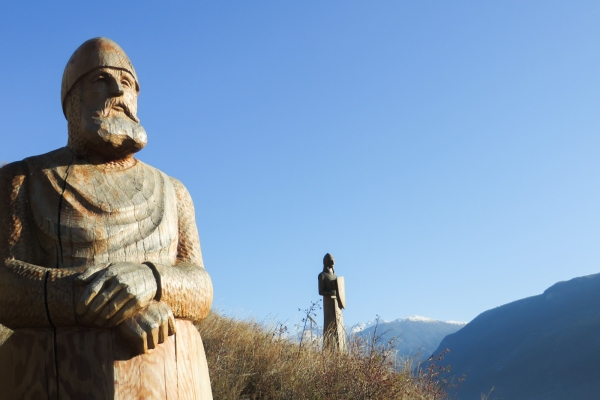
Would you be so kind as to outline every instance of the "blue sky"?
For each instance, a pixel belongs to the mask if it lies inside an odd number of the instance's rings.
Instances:
[[[0,7],[0,121],[0,160],[10,162],[66,145],[66,124],[60,108],[60,79],[69,56],[85,39],[105,35],[120,44],[132,59],[140,80],[139,116],[149,135],[149,143],[138,158],[181,180],[189,188],[195,203],[205,262],[215,287],[215,307],[230,314],[298,323],[301,309],[318,299],[317,278],[325,252],[335,254],[338,274],[346,277],[348,297],[347,324],[371,320],[377,314],[388,320],[414,314],[440,319],[468,321],[489,308],[539,293],[557,281],[600,272],[600,138],[600,4],[590,1],[365,1],[91,2],[1,2]]]

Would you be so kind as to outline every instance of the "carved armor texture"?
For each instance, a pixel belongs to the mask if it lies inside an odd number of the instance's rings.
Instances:
[[[0,322],[12,328],[49,326],[76,326],[74,303],[78,297],[73,280],[77,273],[92,265],[123,261],[153,264],[160,275],[161,299],[169,305],[176,317],[199,321],[208,313],[212,300],[212,285],[203,265],[192,200],[184,186],[178,181],[139,161],[132,167],[125,170],[103,170],[78,158],[67,147],[0,168],[0,220],[6,229],[0,230],[0,253],[4,262],[0,267]]]

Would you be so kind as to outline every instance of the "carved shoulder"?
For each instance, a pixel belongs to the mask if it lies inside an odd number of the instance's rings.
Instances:
[[[25,161],[18,161],[6,165],[0,168],[0,192],[2,195],[9,194],[9,196],[14,198],[16,194],[12,193],[19,188],[22,184],[27,174],[27,169]]]
[[[202,258],[199,237],[196,224],[194,207],[192,199],[186,187],[178,180],[171,177],[171,181],[174,187],[176,194],[178,214],[179,237],[177,263],[182,263],[186,262],[195,264],[203,267],[203,263]]]

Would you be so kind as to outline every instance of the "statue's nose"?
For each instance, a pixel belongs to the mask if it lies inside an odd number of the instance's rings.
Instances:
[[[118,79],[113,79],[110,85],[110,95],[116,97],[121,96],[125,93],[124,88],[122,84]]]

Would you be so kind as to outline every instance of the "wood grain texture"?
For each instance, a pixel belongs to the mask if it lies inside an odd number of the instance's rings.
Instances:
[[[169,355],[174,354],[176,357],[166,356],[164,358],[164,370],[166,399],[171,400],[179,400],[178,370],[177,364],[175,336],[170,336],[161,346],[164,352]],[[206,363],[206,358],[197,361],[200,363]],[[211,393],[211,397],[207,397],[207,399],[212,399],[212,391]]]
[[[170,368],[176,371],[177,367],[175,352],[174,337],[169,337],[164,343],[151,350],[147,353],[125,360],[119,360],[115,361],[115,399],[166,399],[177,398],[177,379],[167,379],[168,375],[167,369]]]
[[[188,321],[178,321],[177,326],[177,334],[175,335],[177,354],[177,366],[179,391],[180,393],[179,400],[212,399],[212,393],[210,387],[210,378],[203,345],[200,335],[194,326]]]
[[[80,269],[73,268],[71,269],[49,269],[46,284],[46,302],[51,321],[54,326],[73,326],[77,325],[76,316],[74,306],[74,298],[75,294],[74,279],[82,270],[81,267]]]
[[[23,162],[0,168],[0,203],[7,204],[6,208],[0,209],[0,218],[14,228],[7,230],[0,229],[0,252],[3,257],[0,264],[0,293],[0,322],[11,328],[48,326],[47,314],[54,318],[54,326],[72,326],[73,321],[71,288],[67,272],[48,272],[55,268],[80,271],[85,268],[114,262],[153,263],[157,265],[163,279],[164,300],[172,309],[176,317],[198,321],[204,318],[209,311],[213,295],[212,283],[203,266],[192,201],[185,187],[178,181],[139,161],[129,168],[105,170],[76,156],[67,147],[43,155],[29,158]],[[45,310],[46,288],[50,296],[49,311]],[[10,314],[21,308],[14,322],[9,314],[3,318],[2,313]],[[21,247],[32,251],[14,252]],[[22,229],[25,220],[29,229]],[[6,260],[14,260],[13,264],[7,264]],[[28,313],[33,313],[30,319],[26,319]]]
[[[105,330],[93,330],[74,328],[58,328],[56,332],[57,362],[59,374],[59,389],[60,399],[86,399],[95,400],[110,399],[114,398],[113,377],[113,369],[114,357],[112,332]]]
[[[116,360],[114,367],[114,378],[115,400],[119,400],[138,399],[138,395],[141,391],[141,386],[140,371],[142,360],[141,356],[135,356],[127,360]]]
[[[128,360],[115,360],[115,399],[133,399],[208,400],[212,399],[209,374],[201,338],[198,332],[191,322],[183,320],[177,320],[177,333],[169,338],[162,344],[147,353]]]
[[[26,159],[29,170],[38,172],[31,174],[29,186],[36,200],[30,207],[41,244],[50,255],[60,248],[59,268],[88,266],[111,262],[127,261],[140,263],[148,260],[173,265],[177,257],[178,235],[176,194],[170,179],[162,172],[138,160],[131,167],[123,169],[116,168],[112,169],[90,164],[85,159],[75,156],[67,147],[47,154]],[[56,207],[60,202],[60,214]]]
[[[27,261],[39,259],[40,249],[32,235],[33,231],[29,228],[29,216],[26,205],[28,198],[27,188],[25,183],[27,174],[25,163],[17,162],[0,168],[0,323],[10,328],[41,327],[50,327],[44,304],[45,300],[44,286],[47,270],[43,268],[31,265]]]
[[[110,39],[101,37],[91,39],[85,42],[74,52],[66,66],[63,75],[61,87],[61,101],[63,105],[63,112],[66,97],[73,86],[83,75],[97,67],[111,66],[126,70],[135,77],[136,91],[139,91],[139,85],[136,72],[129,58],[120,46]],[[96,56],[90,58],[90,53]]]
[[[74,54],[65,70],[62,95],[64,111],[68,121],[69,140],[67,147],[0,167],[0,324],[15,331],[0,347],[0,398],[29,399],[210,399],[210,384],[201,338],[191,323],[202,320],[210,309],[213,293],[211,280],[203,265],[192,200],[187,190],[179,181],[134,158],[133,154],[145,146],[147,136],[136,115],[139,86],[131,63],[120,47],[108,39],[96,38],[84,43]],[[157,320],[164,328],[165,314],[173,332],[173,316],[181,319],[174,323],[182,330],[148,353],[137,355],[148,344],[140,340],[157,329]],[[159,342],[158,335],[152,336],[151,347]]]
[[[56,365],[54,359],[54,334],[52,330],[31,329],[17,330],[0,349],[0,399],[79,400],[212,400],[208,368],[200,335],[190,321],[177,320],[177,334],[168,338],[163,344],[145,354],[133,356],[116,331],[112,330],[71,328],[60,328],[56,330],[57,356]],[[58,379],[54,369],[58,365]]]
[[[51,329],[25,329],[15,331],[0,349],[0,392],[5,399],[25,399],[58,400],[56,372],[54,360],[53,333]]]
[[[150,263],[160,276],[160,290],[161,294],[160,301],[166,303],[171,309],[176,317],[197,322],[203,320],[210,310],[213,296],[213,289],[211,280],[208,274],[204,269],[193,264],[185,263],[179,264],[175,266],[162,265],[157,263]]]
[[[178,181],[139,161],[127,169],[104,169],[76,156],[67,147],[0,169],[0,201],[8,206],[0,211],[0,218],[14,228],[1,230],[0,245],[4,265],[0,265],[0,289],[4,286],[6,290],[0,292],[0,322],[12,328],[48,326],[46,314],[57,320],[51,322],[56,326],[73,326],[71,288],[65,272],[53,272],[48,280],[48,272],[55,268],[81,271],[82,268],[114,262],[154,263],[159,265],[164,279],[165,299],[177,317],[198,321],[205,317],[212,302],[212,283],[203,266],[192,201],[185,187]],[[17,316],[24,320],[29,311],[35,314],[27,321],[10,321],[10,315],[3,319],[2,312],[10,313],[20,308],[28,311]],[[46,313],[44,293],[47,288],[50,296],[50,310]],[[4,260],[15,260],[13,269]],[[32,250],[15,252],[17,248]],[[15,290],[19,291],[18,295],[11,295]],[[36,254],[28,259],[26,254]]]
[[[106,261],[148,262],[159,267],[163,298],[172,308],[176,317],[186,317],[194,321],[200,321],[209,310],[213,292],[210,278],[203,267],[191,198],[181,183],[142,163],[126,170],[105,172],[85,164],[65,148],[46,155],[32,158],[10,171],[2,169],[3,182],[10,184],[0,194],[11,207],[0,210],[1,219],[13,221],[13,232],[3,231],[0,250],[6,257],[0,268],[0,286],[7,289],[0,293],[0,322],[17,330],[1,348],[0,370],[6,371],[0,388],[20,398],[50,399],[60,393],[61,399],[153,399],[211,399],[210,382],[201,338],[190,322],[177,320],[178,333],[147,354],[127,356],[127,345],[112,331],[79,327],[73,309],[82,289],[73,286],[73,278],[88,267]],[[15,244],[35,249],[37,256],[28,260],[43,260],[39,266],[14,258]],[[26,330],[20,328],[48,326],[48,315],[56,328],[56,336],[51,329]],[[21,203],[33,199],[29,216]],[[23,224],[29,217],[31,231],[22,229]],[[55,209],[63,201],[60,214]],[[35,240],[27,237],[33,233]]]

